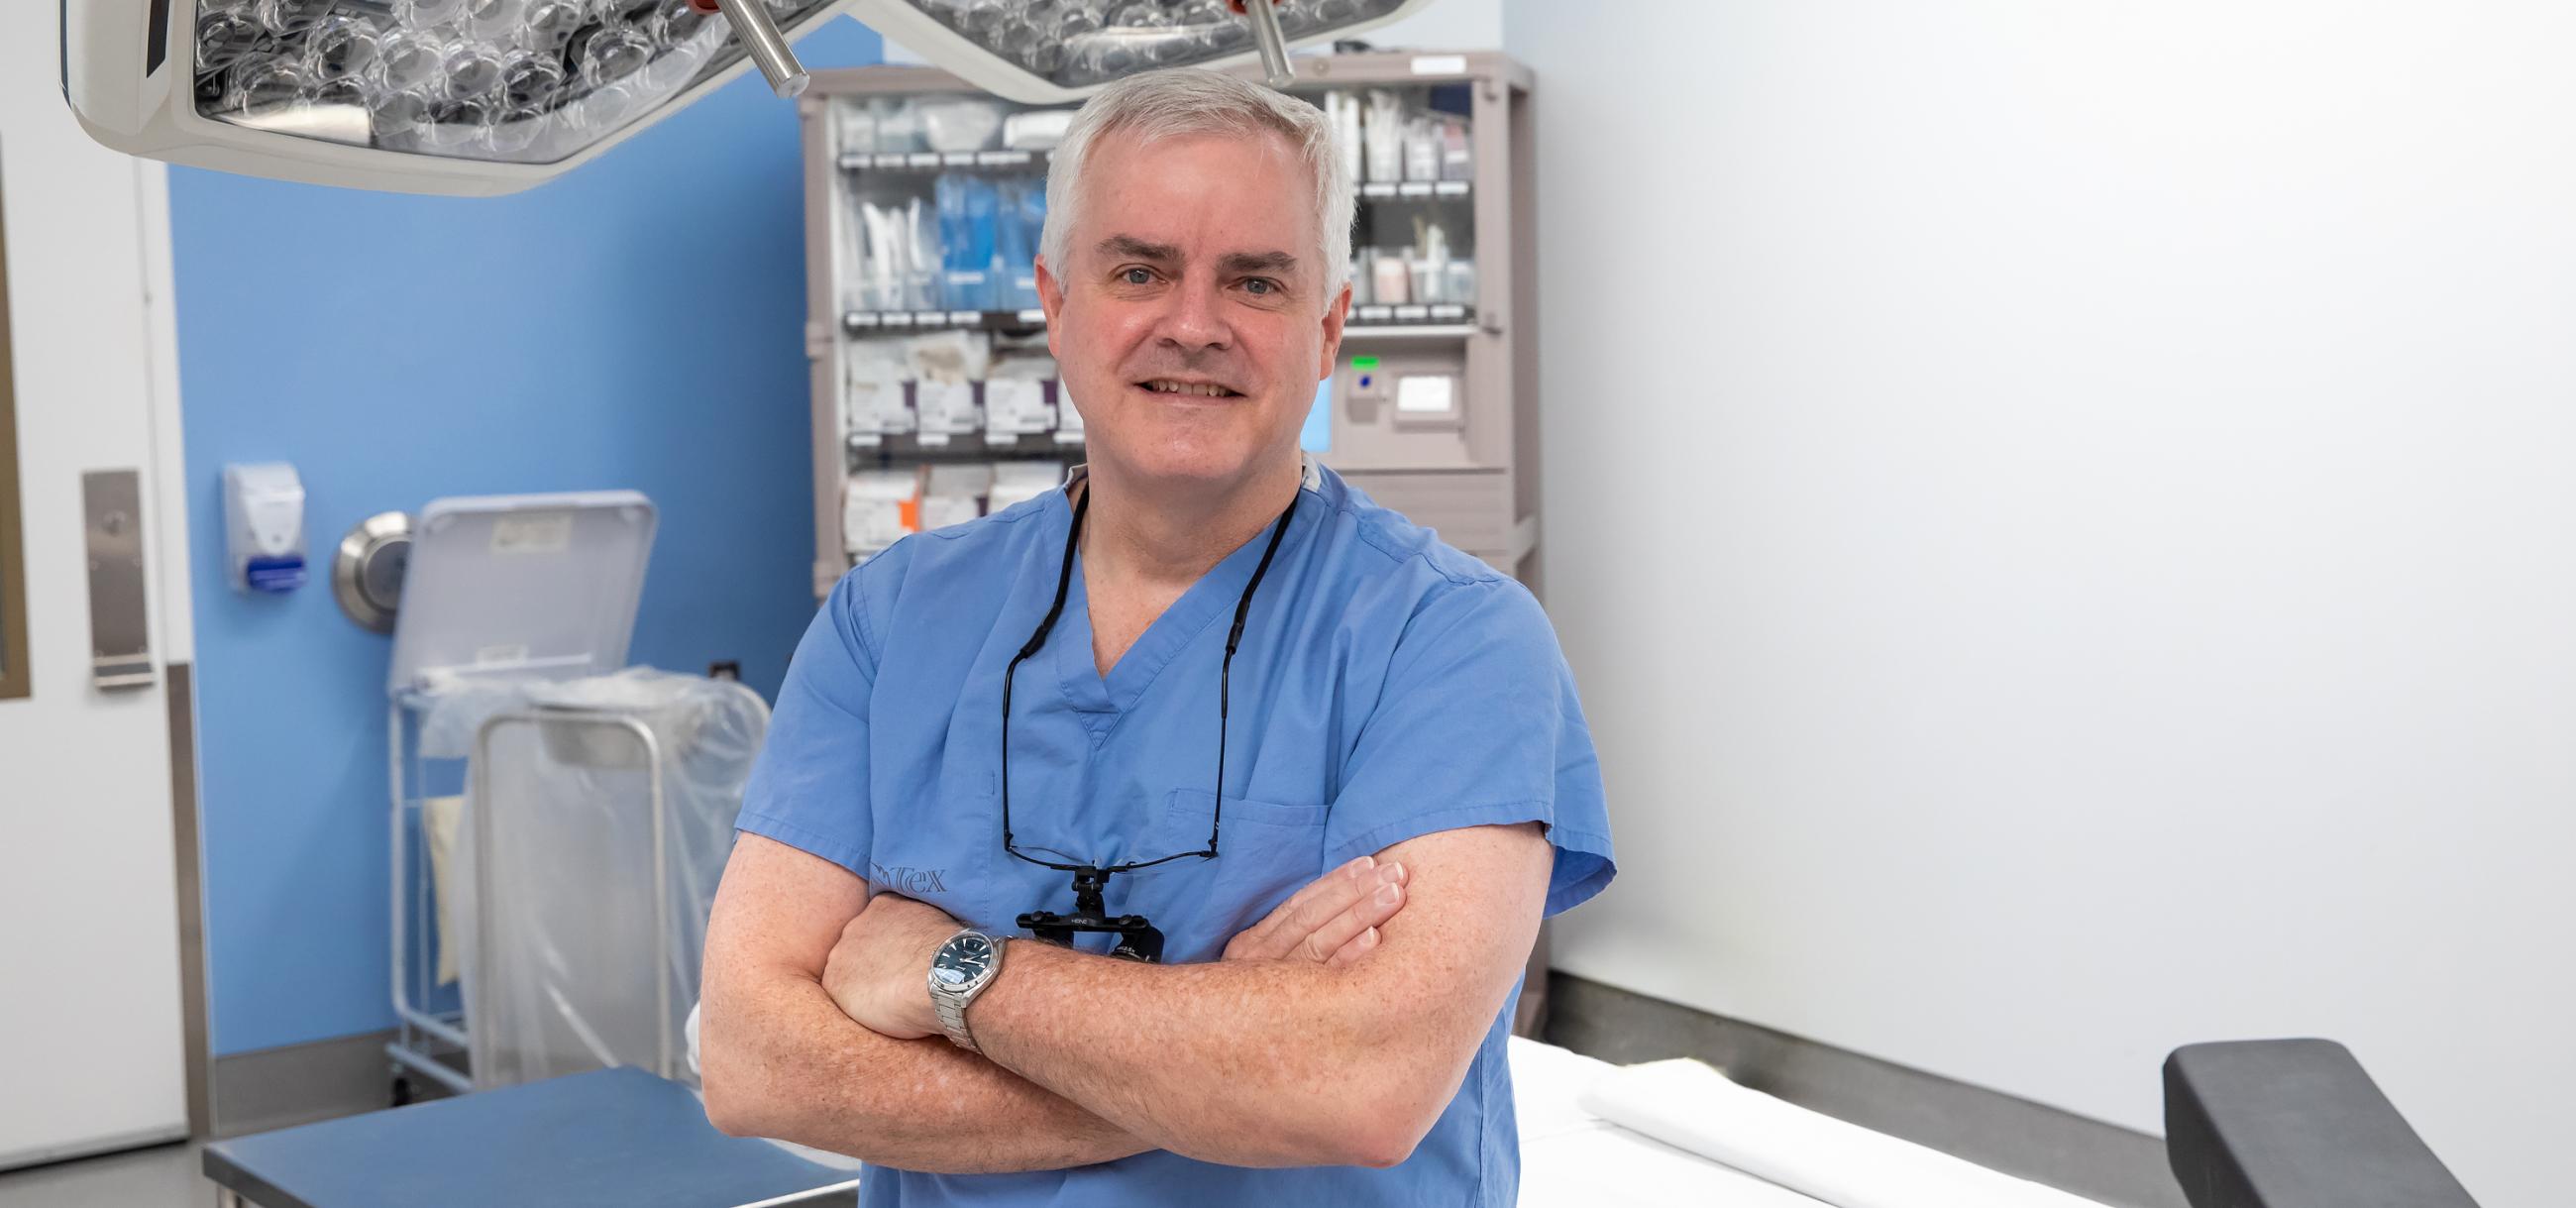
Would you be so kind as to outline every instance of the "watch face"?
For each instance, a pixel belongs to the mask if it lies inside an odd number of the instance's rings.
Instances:
[[[933,973],[945,986],[962,986],[972,983],[990,968],[994,954],[991,942],[978,934],[958,937],[942,948],[934,965]]]

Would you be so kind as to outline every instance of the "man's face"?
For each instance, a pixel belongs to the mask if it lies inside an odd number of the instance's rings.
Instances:
[[[1064,265],[1039,265],[1040,292],[1062,383],[1083,417],[1089,458],[1140,481],[1210,486],[1228,484],[1293,447],[1320,378],[1331,370],[1347,305],[1347,289],[1327,301],[1310,178],[1282,136],[1195,135],[1144,143],[1120,131],[1093,145]]]

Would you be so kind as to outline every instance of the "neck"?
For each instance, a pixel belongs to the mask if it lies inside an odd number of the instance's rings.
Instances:
[[[1241,479],[1204,490],[1175,491],[1130,480],[1108,465],[1095,464],[1087,474],[1084,488],[1092,497],[1082,544],[1089,565],[1119,577],[1184,587],[1198,580],[1223,559],[1275,523],[1302,485],[1302,461],[1294,452]]]

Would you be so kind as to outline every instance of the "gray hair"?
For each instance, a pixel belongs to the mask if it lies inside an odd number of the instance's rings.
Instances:
[[[1141,142],[1198,134],[1282,135],[1296,151],[1314,183],[1313,204],[1321,233],[1325,306],[1341,291],[1349,277],[1354,203],[1348,171],[1323,113],[1313,105],[1228,75],[1200,68],[1177,68],[1141,73],[1115,82],[1092,97],[1072,119],[1049,172],[1041,252],[1059,277],[1069,263],[1071,233],[1080,199],[1078,186],[1092,148],[1100,137],[1117,131],[1133,132]]]

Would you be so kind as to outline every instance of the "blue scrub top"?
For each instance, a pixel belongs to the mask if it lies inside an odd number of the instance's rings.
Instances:
[[[1526,589],[1374,502],[1328,470],[1311,470],[1233,661],[1220,855],[1112,877],[1105,897],[1109,913],[1143,913],[1166,934],[1166,963],[1213,961],[1232,937],[1337,864],[1427,833],[1479,825],[1542,822],[1556,851],[1545,911],[1554,915],[1598,893],[1614,875],[1602,783],[1571,675],[1546,616]],[[1072,506],[1054,491],[989,517],[905,539],[843,578],[809,628],[790,666],[738,827],[809,852],[983,929],[1010,935],[1021,912],[1071,909],[1070,877],[1005,855],[998,799],[1002,673],[1052,602]],[[1269,539],[1268,526],[1175,601],[1104,677],[1096,672],[1081,569],[1047,645],[1018,669],[1011,726],[1012,815],[1018,844],[1104,865],[1205,849],[1214,802],[1220,661],[1233,610]],[[1207,1164],[1162,1151],[1071,1170],[1002,1175],[936,1176],[870,1166],[861,1184],[866,1205],[1126,1205],[1145,1203],[1513,1204],[1520,1168],[1505,1045],[1513,1005],[1505,1002],[1455,1098],[1410,1159],[1386,1171],[1344,1166],[1260,1171]]]

